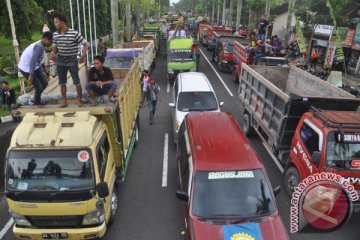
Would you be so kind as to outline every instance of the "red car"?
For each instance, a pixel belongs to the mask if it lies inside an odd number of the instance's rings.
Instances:
[[[197,112],[188,114],[180,128],[178,138],[177,158],[179,181],[179,190],[176,197],[185,201],[185,224],[186,228],[185,239],[198,240],[258,239],[269,240],[280,240],[289,239],[276,205],[273,191],[265,169],[234,117],[228,113]],[[278,186],[275,191],[275,195],[281,190]]]

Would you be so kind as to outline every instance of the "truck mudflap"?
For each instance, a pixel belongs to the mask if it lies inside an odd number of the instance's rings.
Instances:
[[[62,228],[56,229],[43,229],[39,228],[35,229],[29,228],[21,228],[14,225],[13,232],[18,239],[44,240],[45,239],[58,239],[79,240],[83,240],[96,239],[103,236],[106,231],[106,220],[100,226],[85,228],[73,228],[60,229]]]

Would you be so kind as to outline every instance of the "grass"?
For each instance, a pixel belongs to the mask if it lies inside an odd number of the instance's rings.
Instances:
[[[0,35],[0,56],[1,56],[12,53],[12,54],[14,53],[13,48],[12,37],[11,39],[5,38],[6,37]],[[24,50],[27,46],[33,42],[34,42],[41,39],[42,35],[40,32],[33,32],[32,36],[32,40],[22,39],[20,39],[21,43],[21,47],[20,51]]]

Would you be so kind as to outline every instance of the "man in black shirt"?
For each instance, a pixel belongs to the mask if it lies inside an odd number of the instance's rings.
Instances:
[[[3,102],[4,106],[7,106],[8,111],[11,111],[12,107],[15,106],[16,100],[15,92],[14,89],[10,88],[10,86],[8,82],[7,81],[3,81],[2,86],[2,104]]]
[[[265,38],[267,27],[269,24],[269,23],[266,19],[265,15],[262,15],[258,24],[259,25],[259,29],[258,34],[259,34],[258,39],[262,41],[263,43],[265,42]]]
[[[93,106],[97,106],[97,102],[96,97],[101,95],[108,94],[108,98],[107,102],[109,102],[111,99],[115,91],[116,87],[116,86],[112,72],[110,68],[104,66],[104,58],[101,56],[95,56],[94,59],[94,66],[96,67],[91,68],[89,72],[88,83],[86,86],[86,89],[93,102]]]

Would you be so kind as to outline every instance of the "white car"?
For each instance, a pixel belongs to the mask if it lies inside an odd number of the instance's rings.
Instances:
[[[205,74],[198,72],[187,72],[178,74],[173,86],[173,102],[168,104],[172,109],[174,139],[174,143],[177,144],[177,135],[181,124],[187,113],[192,112],[201,111],[205,111],[220,112],[220,108],[223,104],[223,102],[219,103],[216,96],[214,91],[210,83]]]

